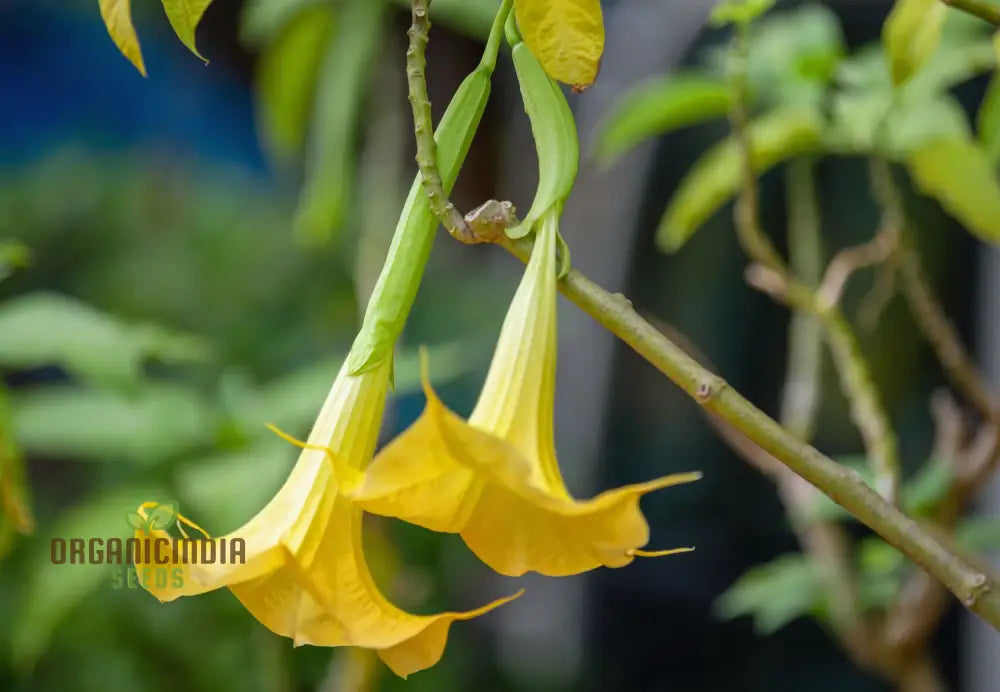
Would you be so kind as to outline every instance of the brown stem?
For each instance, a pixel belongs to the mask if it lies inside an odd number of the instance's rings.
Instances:
[[[429,17],[430,0],[412,0],[412,24],[408,31],[409,45],[406,54],[406,69],[409,91],[409,101],[412,108],[417,149],[416,159],[421,177],[422,184],[434,214],[453,237],[465,243],[478,242],[463,216],[449,199],[444,187],[437,165],[437,150],[432,123],[431,105],[428,97],[425,72],[426,64],[425,54],[431,23]]]

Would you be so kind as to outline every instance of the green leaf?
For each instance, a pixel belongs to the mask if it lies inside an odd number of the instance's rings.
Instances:
[[[932,92],[943,92],[995,67],[998,61],[991,42],[987,37],[970,42],[943,43],[938,51],[902,88],[905,93],[922,95]]]
[[[604,163],[609,163],[643,140],[709,119],[724,116],[730,105],[729,86],[721,79],[695,73],[678,73],[642,84],[631,91],[614,107],[600,129],[596,145],[596,157]]]
[[[279,162],[287,164],[301,154],[312,109],[323,52],[323,47],[329,43],[335,24],[335,15],[328,3],[307,8],[294,17],[275,39],[264,47],[258,59],[256,76],[257,86],[255,93],[260,136],[269,154]]]
[[[145,529],[146,523],[144,519],[138,514],[134,512],[129,512],[127,515],[127,520],[129,525],[136,529]]]
[[[823,4],[807,3],[796,8],[772,13],[754,24],[747,56],[747,83],[755,101],[768,107],[807,104],[819,105],[846,51],[845,42],[837,16]],[[720,73],[724,72],[728,51],[715,51],[713,59]]]
[[[150,383],[131,395],[110,391],[97,391],[68,386],[45,386],[10,395],[14,433],[24,449],[36,454],[101,462],[124,461],[151,465],[180,454],[211,445],[215,439],[216,423],[214,412],[198,394],[179,386]]]
[[[938,0],[896,0],[894,5],[883,27],[882,36],[893,82],[898,85],[903,83],[916,73],[937,49],[945,17],[946,5]]]
[[[831,150],[851,155],[876,153],[894,158],[904,158],[918,148],[937,139],[964,139],[970,136],[968,121],[960,104],[947,93],[947,88],[975,72],[981,55],[975,56],[982,46],[964,46],[958,48],[939,51],[927,65],[902,88],[893,90],[883,66],[876,60],[877,54],[868,52],[862,57],[852,57],[841,70],[840,80],[847,86],[835,94],[832,101],[832,123],[824,138]]]
[[[152,325],[126,325],[75,299],[55,294],[35,293],[8,300],[0,306],[0,364],[15,368],[28,368],[57,365],[82,378],[108,384],[130,385],[135,383],[142,361],[148,357],[177,362],[204,360],[208,355],[208,348],[202,341],[189,335],[174,333]]]
[[[47,538],[36,542],[29,558],[20,610],[11,623],[12,660],[15,668],[23,672],[28,671],[47,649],[50,638],[63,620],[81,602],[102,585],[111,589],[112,566],[70,563],[68,554],[65,564],[52,564],[49,538],[80,538],[87,540],[93,538],[128,537],[121,517],[132,511],[150,496],[156,496],[157,490],[149,485],[98,492],[88,501],[65,512],[49,530]]]
[[[517,24],[525,42],[544,70],[551,78],[579,89],[586,88],[596,79],[604,49],[605,36],[602,10],[599,0],[514,0],[514,8]]]
[[[342,223],[350,202],[356,153],[355,139],[369,78],[376,63],[377,51],[380,46],[385,3],[381,0],[349,0],[340,19],[338,28],[330,43],[319,75],[307,155],[304,181],[294,222],[295,236],[308,244],[315,245],[327,242]]]
[[[132,21],[130,0],[99,0],[100,13],[111,38],[121,52],[138,70],[145,77],[146,71],[137,35]]]
[[[978,137],[990,161],[994,166],[1000,163],[1000,76],[994,75],[979,108],[976,121]]]
[[[197,26],[212,0],[162,0],[164,10],[173,29],[180,40],[192,53],[207,63],[205,59],[196,48],[195,35]]]
[[[673,252],[681,248],[699,227],[724,203],[733,196],[741,181],[741,156],[735,141],[730,137],[705,152],[687,173],[667,206],[656,235],[657,245],[664,251]],[[822,122],[815,110],[804,108],[790,108],[773,111],[750,123],[747,134],[750,139],[753,168],[758,176],[786,159],[799,155],[817,152],[821,147]]]
[[[723,619],[731,619],[745,615],[753,616],[755,629],[761,635],[771,634],[797,618],[823,610],[825,597],[821,576],[813,564],[803,554],[788,554],[762,565],[752,568],[746,572],[714,602],[714,612]]]
[[[895,103],[889,113],[884,133],[884,150],[894,158],[902,159],[928,144],[941,140],[967,140],[971,138],[971,132],[965,112],[961,105],[950,95],[945,95],[917,98],[906,95]],[[877,150],[874,141],[871,150]]]
[[[938,200],[942,207],[965,225],[967,229],[985,241],[993,243],[1000,242],[1000,188],[988,156],[978,145],[970,141],[955,139],[948,139],[935,142],[920,148],[908,160],[909,169],[919,189],[926,194]]]

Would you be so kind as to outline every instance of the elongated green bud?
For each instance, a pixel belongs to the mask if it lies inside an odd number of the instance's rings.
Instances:
[[[419,173],[414,181],[404,206],[384,265],[369,302],[361,329],[348,356],[348,366],[352,375],[371,370],[390,356],[414,301],[439,222],[422,187]],[[505,20],[511,5],[505,1],[495,21],[482,60],[475,70],[459,86],[435,133],[438,166],[446,194],[453,186],[479,124],[491,90],[491,77],[495,66]]]
[[[539,62],[531,52],[527,44],[520,40],[513,28],[508,25],[508,39],[513,43],[512,56],[525,108],[530,120],[539,166],[539,182],[532,205],[519,226],[508,229],[507,235],[514,239],[527,235],[542,215],[556,203],[564,201],[571,192],[577,174],[579,161],[579,142],[574,118],[561,88],[547,75]]]

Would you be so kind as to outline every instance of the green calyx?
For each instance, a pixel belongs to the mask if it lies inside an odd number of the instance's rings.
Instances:
[[[347,364],[351,374],[356,375],[373,369],[392,355],[393,349],[412,307],[431,249],[438,221],[425,194],[419,173],[413,182],[395,231],[386,260],[368,304],[361,328],[348,355]],[[459,86],[435,132],[437,147],[437,162],[445,191],[449,193],[457,178],[483,114],[491,89],[491,80],[503,34],[503,27],[511,8],[512,0],[505,0],[496,16],[480,64]]]

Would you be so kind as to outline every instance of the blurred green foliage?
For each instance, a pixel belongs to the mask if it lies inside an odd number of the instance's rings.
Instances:
[[[906,1],[890,16],[882,45],[864,46],[849,55],[836,16],[820,2],[806,2],[793,9],[767,15],[750,27],[746,63],[747,84],[756,114],[749,127],[754,167],[759,174],[796,156],[881,156],[907,165],[919,190],[934,198],[971,231],[988,241],[1000,241],[994,220],[1000,207],[1000,186],[988,160],[997,138],[995,97],[985,100],[980,113],[981,141],[974,140],[968,119],[949,89],[997,66],[997,59],[988,24],[935,2],[925,31],[909,24],[925,20],[920,11],[926,0]],[[597,151],[608,161],[642,140],[725,114],[722,96],[705,101],[705,91],[723,86],[729,51],[713,47],[703,55],[704,66],[639,86],[611,112],[598,136]],[[735,193],[739,179],[739,160],[734,142],[729,139],[701,154],[669,199],[656,237],[664,251],[675,252]],[[919,54],[914,53],[913,33],[920,33]],[[759,13],[751,5],[739,12]]]
[[[259,52],[258,123],[277,172],[295,181],[304,159],[306,184],[316,176],[323,203],[340,205],[324,222],[338,242],[323,249],[298,244],[292,234],[294,210],[283,190],[236,169],[188,161],[154,148],[114,156],[75,146],[54,147],[48,156],[0,173],[0,370],[8,384],[0,387],[0,627],[0,688],[92,690],[341,689],[360,673],[387,690],[402,684],[362,654],[306,647],[300,650],[260,627],[227,591],[163,605],[140,589],[122,588],[111,566],[50,564],[49,537],[128,536],[128,518],[143,501],[176,498],[183,512],[216,535],[234,529],[263,507],[287,476],[298,451],[266,430],[265,422],[301,436],[311,424],[355,334],[359,309],[388,244],[390,228],[380,214],[347,214],[347,197],[355,193],[389,208],[402,200],[405,152],[390,150],[391,161],[361,154],[369,135],[362,123],[387,13],[366,2],[271,2],[248,2],[242,37]],[[458,607],[467,573],[479,568],[458,545],[401,525],[373,519],[365,540],[373,571],[387,595],[416,611]],[[424,331],[446,334],[429,347],[435,382],[442,385],[484,366],[488,351],[476,336],[492,313],[471,319],[462,341],[440,342],[462,332],[427,327],[451,322],[452,317],[417,309]],[[442,664],[408,682],[406,690],[442,690],[480,664],[466,637],[453,639]],[[492,3],[441,3],[441,22],[476,32],[490,25]],[[416,350],[403,348],[396,356],[394,402],[420,389]],[[350,25],[348,4],[366,14],[367,34]],[[405,581],[394,576],[400,560],[408,562]],[[405,538],[400,549],[387,539],[386,532]],[[354,60],[354,72],[345,73],[344,60]]]
[[[747,127],[751,164],[757,176],[794,159],[814,161],[824,157],[880,157],[906,167],[917,190],[931,197],[975,235],[999,243],[1000,188],[995,167],[1000,106],[996,76],[978,112],[979,139],[952,89],[997,67],[997,55],[989,25],[931,0],[898,0],[884,27],[882,42],[849,51],[836,14],[820,2],[808,2],[758,18],[770,4],[735,0],[717,5],[716,24],[736,23],[748,38],[744,55],[731,44],[705,49],[698,66],[639,85],[614,107],[598,132],[596,156],[607,164],[644,140],[727,115],[732,97],[732,62],[741,60],[753,115]],[[832,595],[816,565],[806,554],[787,554],[746,571],[716,602],[714,611],[723,619],[750,615],[758,632],[769,635],[797,618],[808,616],[827,623]],[[657,232],[656,243],[664,252],[676,252],[734,197],[743,179],[742,157],[734,137],[728,137],[700,154],[671,194]],[[889,609],[916,568],[877,536],[856,541],[853,551],[861,608],[876,611]],[[917,467],[901,488],[900,507],[914,518],[932,518],[955,479],[946,461],[932,458]],[[968,551],[1000,546],[1000,519],[966,519],[955,526],[957,544]],[[828,498],[819,494],[800,521],[853,521],[852,516]],[[868,459],[844,456],[838,460],[874,487]],[[840,248],[842,240],[834,236],[827,244]]]

